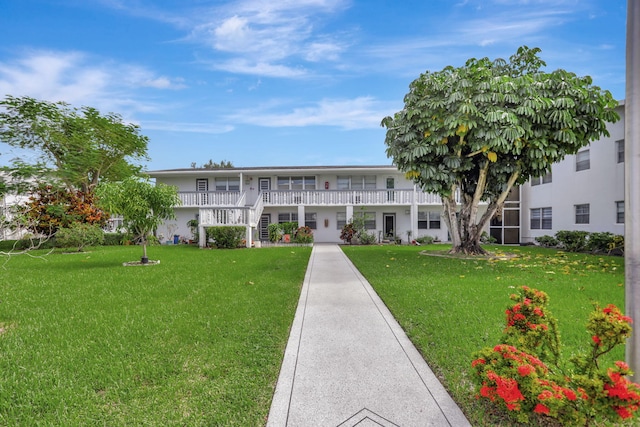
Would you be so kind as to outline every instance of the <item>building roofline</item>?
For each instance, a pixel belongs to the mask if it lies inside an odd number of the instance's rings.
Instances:
[[[149,176],[164,176],[171,175],[196,174],[221,175],[233,173],[241,173],[243,172],[256,174],[256,173],[293,172],[297,171],[310,173],[311,172],[342,171],[346,172],[351,171],[360,171],[369,169],[382,170],[397,171],[397,167],[390,165],[352,165],[350,166],[273,166],[251,167],[240,167],[213,169],[197,168],[186,168],[146,171]]]

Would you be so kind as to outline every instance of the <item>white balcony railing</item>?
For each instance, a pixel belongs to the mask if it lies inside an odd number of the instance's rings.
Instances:
[[[190,191],[186,192],[179,192],[178,195],[181,201],[181,206],[184,207],[219,206],[238,206],[239,202],[244,200],[243,198],[245,194],[244,192],[234,191],[221,191],[203,192]]]
[[[258,202],[260,213],[265,206],[295,206],[300,205],[311,206],[380,205],[398,205],[407,206],[415,204],[420,205],[441,205],[441,199],[438,195],[409,189],[386,189],[384,190],[275,190],[262,192],[254,204],[254,209],[258,208]],[[220,208],[247,208],[246,192],[180,192],[179,196],[182,202],[181,207]],[[456,198],[459,203],[459,194]],[[254,223],[254,219],[249,219]]]

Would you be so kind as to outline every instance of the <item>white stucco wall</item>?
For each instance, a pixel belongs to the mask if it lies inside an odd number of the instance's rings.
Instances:
[[[588,170],[576,171],[576,155],[570,155],[560,162],[552,166],[553,179],[551,183],[532,186],[527,182],[522,188],[521,235],[523,241],[532,241],[537,236],[552,235],[561,230],[576,230],[594,232],[610,232],[616,234],[624,234],[624,224],[616,223],[616,201],[624,201],[624,162],[617,163],[616,141],[624,139],[624,110],[619,106],[618,111],[622,119],[614,124],[609,124],[608,128],[610,135],[592,143],[583,149],[590,149],[590,166]],[[552,229],[530,230],[530,209],[552,207]],[[590,204],[590,224],[575,224],[575,206],[579,204]]]

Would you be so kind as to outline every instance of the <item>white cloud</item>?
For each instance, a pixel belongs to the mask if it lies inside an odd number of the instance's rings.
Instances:
[[[63,101],[76,106],[83,105],[90,105],[104,111],[117,111],[123,114],[155,110],[159,106],[139,100],[145,98],[138,92],[146,88],[157,89],[180,89],[186,86],[182,79],[159,75],[143,67],[136,65],[116,63],[112,61],[93,57],[84,53],[39,50],[26,52],[19,57],[0,63],[0,94],[10,94],[14,96],[28,96],[53,102]]]
[[[272,105],[244,110],[228,117],[229,121],[267,127],[293,127],[316,126],[331,126],[350,130],[356,129],[379,128],[381,119],[385,116],[390,114],[392,110],[391,106],[383,105],[371,97],[360,97],[352,99],[324,99],[312,105],[283,112],[271,112],[276,106]]]
[[[178,122],[160,121],[149,121],[145,120],[141,123],[141,127],[146,130],[155,130],[175,132],[201,133],[210,134],[218,134],[227,133],[233,131],[234,127],[230,125],[221,125],[209,123]]]
[[[288,78],[301,76],[300,68],[292,64],[325,60],[336,61],[344,50],[344,46],[327,35],[319,32],[316,27],[321,18],[321,14],[330,14],[347,7],[347,3],[340,0],[283,0],[276,2],[267,2],[255,0],[231,2],[223,7],[211,10],[207,19],[200,18],[200,23],[194,26],[188,39],[192,41],[204,44],[218,52],[228,55],[214,68],[232,72]]]
[[[253,62],[249,60],[241,58],[237,58],[226,61],[212,63],[211,66],[214,69],[225,71],[233,73],[256,75],[270,77],[299,78],[305,76],[307,73],[306,69],[289,67],[285,65],[274,64],[267,62]]]

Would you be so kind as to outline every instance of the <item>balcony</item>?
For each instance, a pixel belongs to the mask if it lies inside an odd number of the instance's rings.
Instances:
[[[216,191],[204,192],[190,191],[184,192],[178,192],[182,207],[200,207],[223,206],[238,206],[241,201],[244,202],[244,195],[246,194],[236,191]]]
[[[410,189],[385,189],[383,190],[277,190],[261,192],[259,197],[265,206],[338,206],[355,205],[378,206],[409,206],[413,204],[422,205],[441,205],[440,196]],[[179,192],[179,196],[182,203],[180,207],[241,207],[255,203],[255,200],[246,200],[247,193],[230,191],[220,192],[199,192]]]

